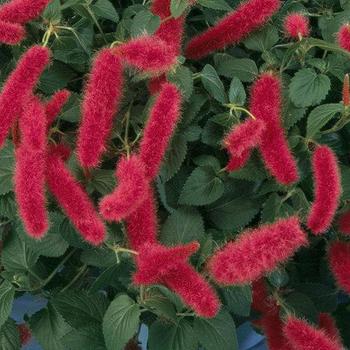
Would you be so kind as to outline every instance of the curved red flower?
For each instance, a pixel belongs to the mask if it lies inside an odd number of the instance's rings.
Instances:
[[[344,24],[340,29],[338,33],[338,40],[339,46],[345,50],[350,51],[350,24]]]
[[[45,110],[46,108],[47,121],[49,127],[54,121],[61,111],[63,107],[68,101],[69,98],[71,94],[68,90],[62,89],[64,90],[57,91],[46,104]]]
[[[309,21],[308,18],[300,13],[291,13],[285,18],[284,23],[284,29],[287,36],[292,38],[294,39],[298,39],[301,37],[308,37],[310,33]]]
[[[0,43],[2,43],[10,45],[14,45],[20,42],[24,39],[25,35],[25,30],[22,25],[16,23],[12,23],[1,20],[0,21]]]

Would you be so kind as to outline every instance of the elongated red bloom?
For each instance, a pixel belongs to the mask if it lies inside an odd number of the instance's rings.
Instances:
[[[350,210],[341,215],[339,219],[338,225],[339,227],[339,231],[346,235],[350,235]]]
[[[245,159],[247,154],[251,155],[250,154],[251,149],[257,146],[260,142],[261,137],[264,129],[264,123],[260,120],[249,119],[244,122],[233,128],[233,129],[226,137],[223,142],[226,148],[230,155],[231,159],[228,168],[229,170],[233,168],[233,163],[237,163],[239,159]]]
[[[292,346],[294,350],[341,350],[342,348],[322,330],[315,328],[309,324],[305,321],[294,317],[289,317],[286,322],[284,329],[284,333],[289,342]]]
[[[148,89],[151,95],[154,95],[159,93],[161,89],[163,84],[167,82],[167,79],[165,74],[162,75],[157,77],[152,78],[149,82],[148,87]]]
[[[59,204],[63,209],[77,230],[83,237],[86,240],[93,245],[97,245],[103,242],[106,234],[106,230],[103,223],[97,213],[91,200],[78,182],[74,178],[70,172],[66,167],[63,159],[67,157],[68,150],[61,146],[51,148],[48,155],[47,166],[47,181],[49,189],[56,198]]]
[[[129,158],[122,158],[117,166],[116,175],[118,181],[118,185],[114,192],[104,197],[100,203],[100,214],[107,220],[119,221],[127,217],[141,205],[147,197],[148,193],[148,181],[146,178],[144,165],[138,156],[132,156]]]
[[[166,247],[159,245],[144,245],[136,259],[137,271],[134,276],[134,283],[142,285],[163,284],[175,292],[181,297],[185,304],[189,305],[197,314],[203,317],[214,317],[219,309],[219,301],[214,291],[204,279],[187,261],[191,255],[197,251],[200,246],[196,241],[187,245],[174,247]]]
[[[170,8],[171,0],[153,0],[152,2],[151,9],[152,13],[159,16],[162,19],[164,19],[171,16]]]
[[[26,232],[31,236],[35,238],[41,238],[46,232],[48,228],[48,217],[46,209],[45,190],[46,149],[47,147],[46,134],[47,122],[44,108],[37,98],[31,98],[26,105],[25,109],[21,116],[19,125],[21,134],[21,141],[20,145],[16,151],[16,162],[15,175],[14,179],[16,200],[18,204],[19,214],[23,222]]]
[[[338,167],[336,155],[333,152],[328,146],[318,146],[314,153],[312,161],[315,184],[315,188],[314,201],[308,217],[307,224],[314,234],[321,234],[329,228],[335,215],[338,205],[341,193],[341,188],[340,171]]]
[[[212,257],[209,263],[210,272],[217,282],[224,285],[243,284],[251,282],[274,270],[279,264],[284,262],[289,258],[302,246],[307,245],[307,237],[300,227],[299,219],[295,216],[287,219],[282,219],[272,224],[262,226],[256,229],[243,232],[236,241],[229,243]]]
[[[0,42],[6,44],[10,45],[14,45],[20,42],[24,39],[25,35],[25,29],[19,24],[7,22],[0,20]]]
[[[230,13],[213,27],[201,34],[191,40],[188,45],[185,52],[186,56],[191,59],[199,59],[217,50],[222,49],[231,44],[236,44],[247,36],[252,32],[258,29],[266,23],[278,10],[282,2],[278,0],[249,0],[240,5],[236,10]]]
[[[292,184],[298,180],[298,171],[296,162],[289,148],[282,125],[281,116],[282,113],[281,108],[282,90],[281,83],[279,78],[270,73],[264,73],[254,84],[251,91],[251,111],[254,116],[265,123],[265,129],[261,137],[260,148],[261,153],[266,166],[279,183],[286,185]]]
[[[156,36],[140,36],[116,48],[115,52],[121,55],[124,61],[130,65],[142,71],[157,75],[170,70],[176,64],[176,57],[173,51],[165,41]]]
[[[320,328],[324,330],[330,338],[337,342],[340,347],[342,347],[342,342],[340,334],[335,321],[332,317],[332,316],[326,313],[320,313],[319,318],[319,324]]]
[[[18,63],[16,68],[10,75],[4,85],[0,97],[0,148],[2,147],[9,131],[11,127],[21,111],[24,102],[32,91],[45,67],[49,63],[50,53],[49,49],[41,46],[33,46],[23,55]]]
[[[158,173],[171,137],[175,129],[180,116],[181,98],[181,94],[175,85],[171,83],[164,83],[151,111],[149,119],[145,128],[143,138],[140,147],[140,157],[146,167],[146,173],[148,178],[154,178]]]
[[[349,275],[350,267],[350,244],[342,242],[336,242],[331,245],[329,252],[329,262],[331,270],[339,286],[349,294],[350,294],[350,273]]]
[[[129,244],[131,248],[137,251],[142,248],[143,244],[155,244],[157,241],[157,234],[158,226],[155,201],[153,192],[148,186],[148,193],[146,199],[142,203],[132,214],[128,216],[126,220],[127,228],[127,233]]]
[[[350,81],[349,74],[345,74],[343,84],[342,98],[343,104],[345,107],[349,107],[350,105]]]
[[[346,24],[342,26],[341,27],[338,33],[338,42],[339,46],[345,50],[350,51],[350,24]]]
[[[113,124],[113,119],[116,112],[122,95],[123,83],[123,70],[120,57],[116,55],[109,49],[105,49],[98,53],[95,59],[89,81],[88,81],[82,107],[82,121],[80,126],[78,138],[77,153],[80,164],[84,167],[89,168],[96,167],[99,163],[101,156],[105,150],[107,138],[110,134]]]
[[[246,150],[239,156],[235,156],[231,157],[226,168],[229,172],[232,172],[240,169],[245,166],[249,159],[251,155],[251,150]]]
[[[20,342],[21,346],[24,346],[28,344],[32,337],[31,331],[27,325],[23,323],[24,324],[19,324],[17,327],[19,332],[20,338]]]
[[[63,106],[67,103],[69,98],[71,94],[68,90],[62,89],[64,90],[57,91],[52,97],[46,104],[46,110],[47,120],[48,126],[50,126],[62,110]]]
[[[10,22],[23,24],[28,22],[34,19],[40,15],[43,10],[44,10],[51,0],[11,0],[0,7],[0,20],[4,20]]]
[[[301,37],[308,37],[310,33],[309,21],[307,17],[299,13],[291,13],[285,18],[284,25],[284,29],[287,36],[292,38],[294,39],[298,39]]]

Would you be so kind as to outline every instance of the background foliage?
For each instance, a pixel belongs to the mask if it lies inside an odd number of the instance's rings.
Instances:
[[[343,107],[341,93],[344,74],[350,71],[350,56],[335,45],[335,34],[341,25],[350,18],[350,0],[287,0],[278,14],[264,29],[250,36],[240,45],[198,62],[185,61],[182,56],[180,63],[170,75],[170,80],[180,85],[185,97],[183,116],[156,184],[159,204],[160,238],[166,244],[183,243],[199,239],[202,248],[193,261],[199,270],[216,247],[231,239],[245,227],[267,222],[295,213],[305,216],[312,200],[313,183],[310,168],[310,140],[332,146],[341,161],[343,184],[342,207],[346,207],[350,199],[350,125],[350,112]],[[0,349],[5,350],[19,349],[19,337],[13,321],[8,318],[14,298],[25,292],[42,295],[48,299],[48,307],[27,319],[33,334],[45,350],[72,349],[114,350],[123,349],[127,342],[137,334],[142,322],[150,327],[149,350],[197,350],[200,343],[206,350],[237,350],[235,327],[256,315],[250,310],[251,286],[218,288],[224,308],[216,318],[209,320],[197,318],[185,308],[177,297],[164,287],[156,286],[139,291],[129,282],[134,268],[129,254],[118,252],[118,246],[126,246],[122,225],[109,225],[109,239],[100,249],[94,249],[80,240],[74,229],[53,201],[49,202],[52,226],[48,235],[38,243],[26,236],[17,216],[12,184],[14,158],[12,145],[10,141],[0,153],[0,237],[2,243],[0,289]],[[94,53],[101,47],[158,29],[160,19],[150,13],[148,1],[139,0],[53,0],[40,21],[29,23],[27,40],[21,46],[0,48],[0,81],[4,80],[16,64],[20,55],[33,43],[39,43],[51,23],[57,35],[49,42],[54,54],[54,62],[41,78],[38,92],[47,97],[66,86],[73,94],[54,128],[51,137],[56,140],[62,139],[73,145],[80,116],[79,108],[82,89]],[[277,184],[265,170],[259,157],[255,155],[242,170],[229,174],[223,170],[227,163],[227,156],[221,145],[222,136],[240,119],[240,114],[230,113],[227,103],[246,106],[250,85],[260,71],[269,69],[278,70],[283,74],[284,94],[284,124],[288,132],[289,142],[298,160],[302,180],[290,189]],[[310,249],[300,251],[293,260],[267,277],[290,310],[315,322],[319,312],[331,312],[336,318],[346,345],[350,347],[350,302],[337,291],[329,271],[325,257],[326,241],[337,236],[335,226],[323,237],[313,237]],[[71,168],[96,201],[114,188],[114,166],[124,147],[122,141],[127,134],[130,147],[136,147],[151,103],[146,87],[146,77],[129,70],[123,104],[115,125],[113,137],[102,167],[86,178],[73,157],[69,160]],[[235,0],[199,0],[188,16],[186,30],[189,37],[211,25],[240,2]],[[291,11],[301,11],[309,14],[312,25],[312,39],[290,44],[284,37],[281,27],[284,16]],[[173,15],[178,16],[186,8],[184,0],[172,0]]]

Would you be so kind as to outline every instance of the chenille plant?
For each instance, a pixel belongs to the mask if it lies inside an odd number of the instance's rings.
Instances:
[[[339,350],[350,345],[350,83],[350,0],[0,0],[0,350],[18,350],[34,337],[44,350],[108,350],[139,349],[139,336],[148,327],[147,348],[151,350],[239,350],[235,328],[249,321],[256,331],[265,335],[269,350]],[[46,300],[46,308],[25,317],[25,323],[17,325],[10,314],[14,300],[26,293]]]

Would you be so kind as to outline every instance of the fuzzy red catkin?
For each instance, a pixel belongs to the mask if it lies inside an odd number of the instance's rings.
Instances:
[[[241,4],[236,10],[229,14],[221,20],[213,27],[193,38],[189,43],[185,51],[186,57],[192,59],[200,59],[217,50],[222,49],[229,45],[238,43],[253,31],[263,26],[279,9],[282,1],[277,0],[249,0]]]
[[[12,0],[0,6],[0,20],[4,20],[9,22],[16,23],[24,24],[34,19],[40,15],[43,10],[44,10],[51,0]]]
[[[129,158],[123,157],[118,163],[116,171],[116,176],[118,180],[118,185],[114,192],[104,197],[100,203],[100,213],[104,219],[112,221],[120,221],[128,216],[139,207],[146,198],[148,194],[147,187],[148,189],[148,181],[145,174],[145,167],[139,157],[134,155]]]
[[[164,83],[158,96],[151,110],[149,119],[145,127],[143,138],[140,145],[140,157],[146,167],[146,174],[149,179],[153,179],[158,173],[167,148],[180,116],[181,100],[181,95],[177,87],[171,83]]]
[[[156,215],[157,210],[154,196],[152,188],[147,188],[148,193],[146,199],[142,203],[133,213],[126,218],[127,233],[129,244],[131,248],[137,251],[141,249],[144,244],[155,244],[157,241],[157,234],[158,228],[157,213]]]
[[[10,45],[14,45],[20,42],[24,39],[25,35],[25,29],[20,24],[12,23],[0,20],[0,42],[6,44]]]
[[[348,243],[342,242],[334,242],[331,246],[329,250],[329,264],[336,281],[340,288],[341,288],[349,294],[350,294],[350,244]]]
[[[240,234],[237,240],[229,243],[215,254],[211,259],[209,263],[209,270],[214,279],[219,283],[224,285],[245,284],[253,281],[274,270],[279,264],[284,262],[290,258],[300,247],[307,245],[307,239],[306,235],[301,229],[298,217],[291,217],[291,218],[279,220],[272,224],[265,225],[253,230],[248,230]]]
[[[82,167],[89,168],[96,167],[99,163],[106,146],[106,141],[111,131],[113,124],[113,119],[116,112],[122,95],[123,83],[123,70],[121,60],[119,56],[113,53],[111,49],[104,49],[98,53],[94,61],[92,71],[86,89],[82,106],[82,119],[79,131],[77,145],[77,156]]]
[[[350,235],[350,210],[341,215],[338,222],[338,228],[340,232],[346,235]]]
[[[250,111],[257,119],[265,122],[265,128],[262,134],[259,148],[266,166],[277,181],[284,185],[288,185],[297,181],[299,177],[296,162],[289,148],[285,135],[281,120],[282,92],[281,82],[279,78],[271,73],[263,73],[260,77],[253,85],[251,92]]]
[[[27,102],[23,113],[20,118],[19,128],[21,133],[21,142],[16,151],[16,163],[14,179],[16,200],[18,205],[19,213],[27,233],[34,238],[41,238],[47,231],[49,225],[46,207],[45,192],[46,147],[47,148],[46,132],[47,126],[46,116],[44,108],[39,100],[33,97]]]
[[[249,159],[251,155],[251,150],[246,150],[239,156],[235,156],[231,157],[226,167],[227,171],[232,172],[240,169],[245,166]]]
[[[165,247],[158,244],[154,245],[144,245],[136,259],[137,271],[134,276],[134,282],[140,285],[163,284],[178,294],[186,304],[192,308],[199,316],[211,318],[215,316],[219,309],[219,302],[215,292],[208,283],[204,279],[187,261],[190,256],[198,250],[199,246],[198,242],[194,242],[183,246],[171,247]]]
[[[309,324],[305,321],[294,317],[289,317],[286,322],[283,329],[285,335],[289,342],[292,346],[294,350],[341,350],[342,348],[337,342],[330,338],[323,330],[315,328]]]
[[[63,107],[68,101],[70,97],[71,94],[68,90],[64,89],[63,90],[57,91],[46,104],[46,113],[48,126],[50,126],[54,121],[61,111]]]
[[[341,348],[342,346],[342,342],[340,334],[335,321],[332,317],[332,316],[326,313],[320,313],[319,318],[319,327],[325,331],[329,337],[338,343]]]
[[[310,33],[309,21],[308,18],[300,13],[291,13],[285,18],[284,23],[284,30],[286,35],[294,39],[299,39],[299,37],[308,37]]]
[[[339,46],[345,50],[350,51],[350,24],[344,24],[340,29],[338,33],[338,42]]]
[[[21,111],[23,103],[32,91],[45,67],[49,63],[50,57],[50,49],[40,46],[33,46],[21,57],[15,69],[10,75],[4,85],[0,97],[0,149],[4,144],[5,140],[11,127]]]
[[[312,164],[315,182],[315,190],[314,201],[307,220],[307,225],[314,234],[321,234],[329,228],[335,215],[338,205],[341,193],[341,186],[340,171],[338,165],[337,158],[333,151],[327,146],[318,146],[314,152],[312,160]]]
[[[167,78],[165,74],[160,75],[162,76],[155,77],[151,79],[150,80],[148,84],[148,89],[151,95],[154,95],[159,93],[161,89],[163,84],[167,82]]]
[[[28,344],[32,337],[31,331],[28,326],[24,323],[22,324],[20,324],[17,326],[20,338],[20,343],[23,347]]]
[[[170,70],[175,64],[177,60],[172,49],[170,49],[168,44],[163,40],[156,36],[140,36],[114,49],[115,53],[121,55],[123,60],[130,65],[142,71],[157,75]]]
[[[47,181],[50,192],[56,197],[57,201],[82,237],[87,241],[93,245],[98,245],[102,243],[106,234],[106,230],[102,221],[98,215],[91,200],[81,186],[75,179],[65,165],[63,159],[67,158],[69,151],[64,146],[60,145],[50,149],[47,161]]]

